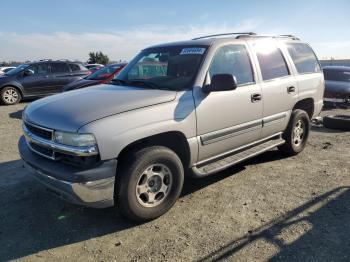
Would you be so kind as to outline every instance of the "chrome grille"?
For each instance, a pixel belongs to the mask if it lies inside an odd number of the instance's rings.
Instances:
[[[52,140],[53,138],[53,130],[48,129],[41,127],[38,126],[27,122],[25,122],[25,125],[28,130],[35,135],[41,138],[48,140]]]
[[[28,144],[30,149],[36,153],[42,156],[49,158],[53,160],[55,159],[55,154],[53,150],[42,147],[36,144],[32,143],[29,142]]]

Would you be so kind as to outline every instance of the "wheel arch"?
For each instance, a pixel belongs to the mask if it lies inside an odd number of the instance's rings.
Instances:
[[[1,85],[0,91],[1,93],[3,89],[7,87],[11,87],[17,89],[20,93],[20,94],[23,99],[24,95],[23,88],[17,85],[13,84],[6,84],[2,86]]]
[[[191,159],[191,155],[190,146],[185,135],[179,131],[169,131],[167,132],[161,133],[142,138],[130,143],[121,150],[117,157],[118,161],[118,167],[120,162],[122,162],[124,157],[129,153],[136,150],[139,150],[146,147],[155,146],[163,146],[167,147],[175,152],[179,157],[185,169],[189,167]]]
[[[315,109],[314,100],[313,98],[305,98],[301,100],[300,100],[294,105],[293,110],[300,109],[306,111],[310,119],[312,119],[314,112]]]

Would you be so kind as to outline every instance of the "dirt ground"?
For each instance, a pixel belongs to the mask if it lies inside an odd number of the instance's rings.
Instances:
[[[0,262],[15,259],[26,261],[197,261],[220,261],[224,260],[249,261],[350,261],[350,132],[333,131],[322,127],[313,127],[310,139],[305,150],[297,156],[283,159],[276,151],[270,151],[252,160],[211,177],[199,180],[191,180],[187,179],[183,193],[176,205],[165,215],[154,221],[139,225],[131,223],[120,217],[116,209],[96,210],[76,206],[65,203],[48,192],[28,175],[27,170],[23,168],[17,149],[17,141],[21,134],[21,113],[25,103],[13,106],[0,106]],[[350,114],[350,110],[332,110],[322,114],[346,113]]]

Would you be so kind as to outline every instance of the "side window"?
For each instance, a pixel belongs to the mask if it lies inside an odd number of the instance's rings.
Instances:
[[[33,65],[32,65],[28,67],[25,71],[27,70],[31,72],[33,74],[31,75],[36,75],[37,74],[37,70],[38,66],[37,64]]]
[[[81,70],[79,65],[75,64],[69,64],[70,68],[72,72],[76,71],[80,71]]]
[[[48,64],[46,63],[40,63],[42,64],[38,64],[37,73],[40,74],[47,74],[49,73]]]
[[[220,48],[216,53],[214,57],[210,66],[209,73],[210,77],[217,74],[231,74],[236,77],[237,83],[239,85],[241,85],[254,82],[253,72],[249,56],[247,51],[244,45],[229,45]]]
[[[49,73],[48,64],[46,63],[38,63],[40,64],[36,64],[29,67],[28,67],[27,71],[28,70],[32,71],[33,75],[49,74],[47,73]]]
[[[70,72],[68,65],[69,64],[63,63],[52,63],[51,66],[51,72],[54,73],[65,73]]]
[[[294,63],[299,74],[308,73],[315,73],[320,72],[320,67],[317,59],[313,51],[307,44],[299,43],[288,43],[287,45],[289,53]]]
[[[286,76],[290,74],[285,60],[279,48],[271,41],[260,41],[254,45],[256,52],[261,71],[263,80],[269,80]]]

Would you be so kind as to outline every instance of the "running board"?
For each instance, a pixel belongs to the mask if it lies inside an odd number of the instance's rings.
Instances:
[[[251,158],[271,149],[285,143],[285,140],[281,138],[281,134],[268,140],[264,140],[244,147],[243,148],[239,148],[228,155],[218,158],[214,160],[204,162],[192,167],[193,175],[195,177],[204,177],[216,173],[250,158]]]

